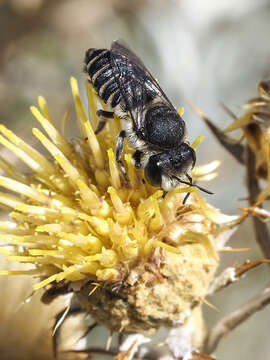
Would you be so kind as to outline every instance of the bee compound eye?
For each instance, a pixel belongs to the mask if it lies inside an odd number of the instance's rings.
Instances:
[[[157,187],[161,186],[162,180],[162,171],[160,167],[158,165],[158,158],[155,156],[151,156],[144,170],[146,180],[153,186]]]

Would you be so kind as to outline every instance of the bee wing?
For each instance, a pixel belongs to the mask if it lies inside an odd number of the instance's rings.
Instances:
[[[151,82],[152,88],[156,93],[157,97],[159,95],[162,101],[166,103],[173,108],[175,108],[174,107],[160,86],[157,81],[152,75],[150,71],[147,68],[139,57],[125,44],[123,40],[117,40],[112,43],[111,49],[128,58],[131,62],[141,68],[145,73]]]
[[[143,72],[136,66],[130,60],[127,56],[114,50],[111,50],[110,55],[111,63],[114,75],[115,80],[117,83],[121,94],[124,100],[125,107],[125,111],[129,112],[134,124],[137,129],[141,129],[141,126],[143,126],[142,121],[143,107],[146,102],[146,90],[144,82],[145,76]]]
[[[122,95],[125,101],[126,106],[134,123],[138,129],[142,129],[144,126],[142,117],[145,104],[152,98],[153,99],[158,97],[163,104],[166,104],[174,109],[173,106],[159,85],[157,81],[151,74],[137,55],[125,45],[121,42],[117,40],[112,43],[111,50],[111,55],[112,67],[115,71],[114,75]]]
[[[139,66],[143,69],[148,72],[148,71],[143,63],[139,57],[129,48],[127,44],[125,44],[123,40],[116,40],[114,41],[113,41],[111,46],[111,50],[115,51],[129,59],[130,61]]]

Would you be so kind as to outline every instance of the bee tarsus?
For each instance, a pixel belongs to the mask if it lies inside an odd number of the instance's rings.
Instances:
[[[95,134],[97,134],[101,131],[102,131],[105,125],[106,125],[107,119],[112,118],[113,118],[114,113],[109,111],[99,110],[98,109],[97,114],[96,112],[97,116],[101,118],[102,120],[99,121],[97,128],[95,131]]]
[[[136,150],[133,155],[133,158],[135,163],[135,167],[137,168],[141,168],[142,164],[141,163],[141,158],[143,154],[142,151],[138,150]]]
[[[128,180],[127,177],[126,171],[124,166],[122,162],[123,144],[124,140],[126,136],[126,132],[123,130],[122,130],[117,137],[116,146],[116,160],[120,169],[124,176],[126,180]]]
[[[101,110],[101,109],[97,111],[97,115],[102,118],[109,119],[109,118],[113,118],[114,114],[113,112],[109,111]]]

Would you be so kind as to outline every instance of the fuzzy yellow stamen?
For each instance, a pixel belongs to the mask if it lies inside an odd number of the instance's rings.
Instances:
[[[71,149],[67,141],[63,139],[59,132],[57,130],[53,125],[50,120],[44,117],[36,107],[32,106],[30,109],[35,118],[37,119],[51,139],[56,146],[65,154],[71,153]]]
[[[194,150],[204,139],[204,136],[200,135],[200,137],[199,135],[191,145],[191,146]]]
[[[181,116],[184,114],[184,109],[185,108],[181,107],[180,108],[179,107],[177,111],[180,117]]]
[[[25,226],[21,224],[18,224],[14,222],[9,221],[5,220],[7,221],[0,221],[0,231],[3,232],[8,233],[12,233],[17,235],[22,234],[26,234],[29,230],[28,226],[27,225]]]
[[[82,102],[79,93],[78,84],[76,79],[72,77],[70,81],[75,107],[77,115],[77,119],[79,128],[82,136],[83,138],[87,137],[83,123],[84,124],[88,120],[82,104]]]
[[[117,194],[116,190],[112,187],[108,187],[108,192],[110,195],[113,207],[114,207],[113,215],[115,220],[119,223],[124,225],[124,224],[128,225],[132,220],[134,216],[133,210],[132,209],[129,203],[124,204],[121,199]]]
[[[101,150],[100,145],[94,132],[89,122],[85,122],[84,125],[88,141],[88,142],[93,154],[95,155],[94,161],[97,168],[102,169],[104,168],[104,159]]]
[[[46,172],[47,173],[53,174],[54,170],[53,166],[46,158],[33,148],[17,136],[11,131],[7,129],[4,125],[0,125],[0,132],[9,140],[7,140],[2,136],[0,136],[0,143],[7,148],[13,152],[23,161],[34,171],[40,173]]]
[[[158,246],[167,250],[173,253],[179,254],[179,250],[176,248],[160,241],[156,241],[155,243],[157,247]]]
[[[111,182],[113,186],[117,189],[120,189],[121,185],[121,181],[120,176],[119,169],[116,163],[115,157],[112,149],[110,149],[108,150],[109,166],[111,177]]]
[[[40,108],[42,114],[44,118],[46,118],[50,123],[54,125],[54,122],[52,118],[51,117],[47,104],[46,100],[43,96],[39,96],[38,99],[38,104]]]
[[[7,206],[11,208],[15,208],[20,205],[23,205],[23,202],[18,198],[12,195],[8,194],[7,194],[0,192],[0,204]]]
[[[25,182],[25,180],[24,176],[17,171],[13,165],[9,163],[4,159],[0,156],[0,168],[8,175],[12,178],[23,183]]]
[[[32,199],[45,204],[49,201],[47,196],[24,184],[14,180],[7,178],[3,176],[0,176],[0,186],[5,187],[5,188],[18,193]]]
[[[17,147],[2,136],[0,134],[0,143],[11,151],[20,158],[33,170],[40,173],[45,172],[46,166],[42,166],[42,162],[35,161],[35,160],[27,155],[24,151]],[[53,169],[49,163],[48,162],[47,170],[52,173]]]
[[[99,120],[97,114],[96,116],[97,102],[97,97],[95,93],[95,90],[90,86],[88,81],[87,80],[86,85],[88,100],[88,107],[89,117],[91,120],[92,125],[95,129],[97,127]]]

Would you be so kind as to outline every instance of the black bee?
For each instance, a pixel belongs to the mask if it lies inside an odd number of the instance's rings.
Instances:
[[[197,187],[208,193],[212,193],[192,183],[191,173],[196,161],[195,151],[188,144],[185,123],[156,81],[138,57],[130,50],[118,41],[114,41],[110,50],[90,48],[85,54],[84,69],[89,76],[89,80],[97,92],[99,96],[111,111],[98,110],[98,114],[102,119],[98,125],[96,133],[102,130],[108,118],[113,117],[114,113],[123,120],[122,126],[123,130],[118,134],[116,146],[116,159],[122,172],[126,176],[125,169],[121,160],[122,156],[124,137],[128,140],[130,146],[136,149],[133,156],[137,168],[143,167],[146,180],[153,186],[162,187],[166,192],[182,183]]]

